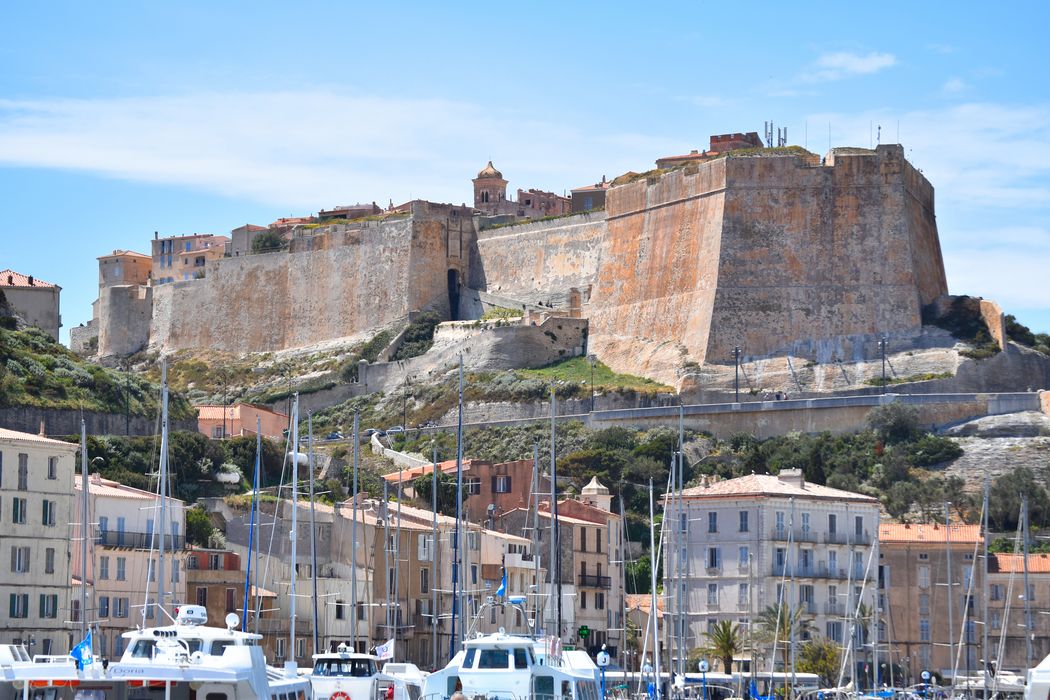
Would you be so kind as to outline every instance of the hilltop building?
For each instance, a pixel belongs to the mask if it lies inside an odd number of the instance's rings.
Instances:
[[[704,643],[704,635],[717,621],[730,620],[746,631],[764,609],[785,605],[793,616],[797,610],[813,631],[839,644],[848,640],[848,613],[861,601],[874,608],[879,502],[871,497],[806,482],[800,470],[782,470],[779,475],[754,474],[724,481],[708,477],[701,486],[684,489],[679,496],[665,496],[664,521],[672,526],[664,532],[664,571],[665,611],[671,655],[675,658]],[[782,651],[765,644],[751,660],[768,669],[769,661],[782,666]],[[678,629],[684,637],[684,648],[676,637]],[[865,644],[866,633],[854,641]]]
[[[474,208],[486,216],[499,216],[504,215],[522,218],[540,218],[550,216],[560,216],[572,212],[571,200],[557,194],[536,189],[517,190],[517,201],[508,200],[506,190],[508,182],[503,177],[502,173],[489,161],[473,180],[474,190]]]
[[[277,440],[283,439],[284,432],[289,426],[288,416],[263,406],[244,403],[237,403],[229,405],[216,405],[208,404],[198,405],[198,431],[212,439],[220,439],[248,435],[256,435],[260,427],[262,436]]]
[[[21,274],[10,269],[0,271],[0,291],[10,311],[28,324],[44,331],[57,340],[62,323],[60,311],[60,297],[61,287],[30,275]]]
[[[209,234],[193,234],[189,235],[167,237],[162,239],[155,236],[152,246],[152,278],[157,285],[204,278],[205,274],[206,262],[221,258],[225,255],[225,245],[231,241],[228,237]]]
[[[756,132],[715,135],[710,136],[709,149],[705,151],[692,150],[689,154],[662,157],[656,160],[656,167],[660,169],[667,169],[690,163],[698,163],[714,159],[735,150],[763,148],[763,142]]]
[[[79,611],[70,609],[70,547],[71,533],[67,526],[70,514],[75,512],[72,486],[78,445],[0,427],[0,501],[3,505],[4,522],[0,545],[4,557],[10,556],[10,565],[0,566],[0,600],[8,611],[2,634],[4,643],[25,644],[30,654],[64,654],[70,647],[72,636],[67,620]]]
[[[585,186],[571,190],[571,211],[574,213],[580,213],[595,210],[600,210],[605,208],[606,195],[612,184],[603,176],[601,181],[593,185]]]

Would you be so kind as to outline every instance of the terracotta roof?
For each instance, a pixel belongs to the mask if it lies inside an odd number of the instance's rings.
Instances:
[[[383,479],[390,483],[395,483],[402,482],[402,484],[410,482],[419,477],[428,474],[433,474],[433,465],[429,463],[420,466],[393,472],[383,475]],[[456,460],[449,460],[438,463],[439,470],[443,473],[455,472],[456,466]],[[475,460],[466,459],[462,463],[464,470],[468,470]]]
[[[151,259],[151,256],[133,251],[121,249],[117,249],[110,254],[100,256],[96,259],[105,259],[115,257],[136,257],[140,258]]]
[[[89,474],[89,491],[90,495],[149,501],[157,500],[157,494],[125,485],[118,482],[102,478],[97,474]],[[74,482],[74,490],[81,491],[81,481],[78,477]],[[167,501],[177,503],[182,503],[181,499],[177,499],[169,496]]]
[[[14,441],[69,448],[71,452],[79,449],[79,445],[65,441],[57,440],[34,434],[16,431],[4,428],[0,428],[0,440],[7,440]]]
[[[0,271],[0,286],[26,288],[57,288],[58,286],[35,277],[21,274],[10,269]],[[32,278],[32,284],[29,283]]]
[[[625,594],[625,606],[627,610],[638,610],[646,614],[650,613],[652,605],[652,598],[650,594]],[[657,596],[657,609],[661,618],[666,607],[662,596]]]
[[[944,544],[948,541],[946,535],[950,534],[951,543],[968,544],[983,542],[980,525],[951,525],[947,534],[943,525],[937,523],[931,524],[915,524],[881,523],[879,527],[879,543],[933,543]]]
[[[1024,554],[1000,553],[992,553],[989,563],[989,573],[1024,573]],[[1037,574],[1050,573],[1050,554],[1044,553],[1038,553],[1028,555],[1028,572]]]
[[[802,481],[801,486],[794,481],[786,481],[775,475],[752,474],[732,479],[716,481],[707,485],[684,489],[682,495],[687,498],[717,498],[747,496],[788,497],[800,497],[818,500],[828,500],[847,501],[877,504],[878,500],[872,497],[819,485]]]
[[[287,418],[287,415],[260,406],[244,403],[237,403],[226,406],[220,405],[203,404],[195,407],[198,409],[198,419],[209,420],[222,420],[224,409],[226,409],[226,418],[231,419],[235,417],[239,417],[240,410],[245,407],[251,408],[263,412],[270,413],[274,415]]]

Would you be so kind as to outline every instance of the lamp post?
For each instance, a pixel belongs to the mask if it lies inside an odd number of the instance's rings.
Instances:
[[[597,357],[590,353],[587,357],[590,367],[590,412],[594,413],[595,407],[594,373],[597,361]]]
[[[740,347],[735,345],[734,349],[735,371],[734,387],[735,391],[735,402],[739,404],[739,378],[740,356]]]
[[[125,401],[126,423],[126,436],[130,436],[130,372],[131,364],[130,357],[125,359]]]
[[[228,401],[228,376],[225,371],[220,375],[223,383],[223,421],[222,426],[221,439],[225,439],[227,435],[227,431],[226,427],[227,423]]]
[[[881,356],[881,378],[882,393],[886,394],[886,349],[887,339],[885,335],[879,340],[879,345]]]

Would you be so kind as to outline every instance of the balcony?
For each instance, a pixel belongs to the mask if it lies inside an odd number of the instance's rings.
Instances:
[[[816,615],[818,607],[815,601],[801,601],[798,606],[802,613],[810,615]]]
[[[775,577],[786,577],[843,580],[863,580],[864,573],[862,568],[855,567],[851,577],[847,568],[828,567],[823,561],[815,565],[806,566],[798,565],[791,567],[784,565],[773,564],[771,575]]]
[[[799,528],[792,529],[788,528],[775,528],[771,532],[770,539],[774,541],[779,541],[806,542],[815,543],[817,539],[816,533],[810,529],[806,530]]]
[[[865,530],[862,534],[842,532],[828,532],[823,535],[823,540],[825,544],[851,545],[870,545],[872,540],[869,531]]]
[[[611,588],[611,577],[607,576],[592,575],[586,574],[580,574],[578,578],[578,585],[582,587],[609,589]]]
[[[112,547],[123,547],[137,549],[159,549],[161,537],[155,533],[104,531],[96,535],[95,544]],[[185,545],[185,538],[181,536],[165,535],[164,540],[164,545],[167,550],[171,551],[183,549]]]
[[[845,608],[842,603],[829,602],[824,604],[824,611],[826,615],[833,616],[838,616],[840,617],[845,615]]]

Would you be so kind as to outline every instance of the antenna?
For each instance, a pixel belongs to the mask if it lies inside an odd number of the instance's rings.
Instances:
[[[877,145],[881,145],[881,125],[878,125],[877,130],[877,136],[876,143]]]

